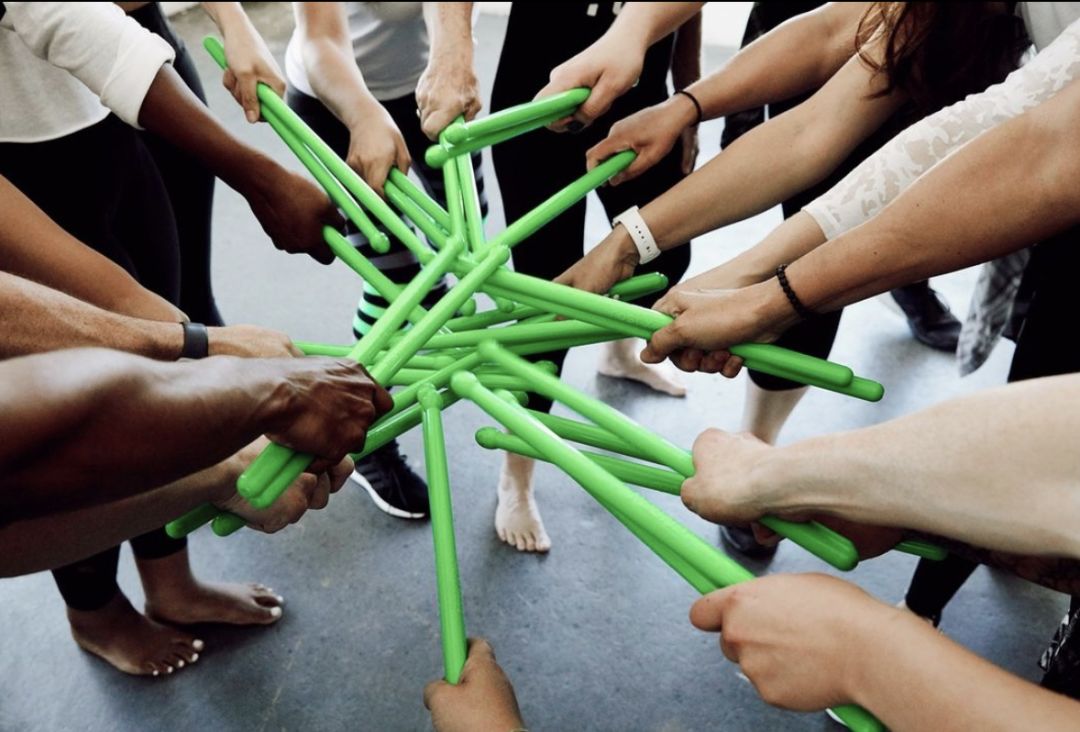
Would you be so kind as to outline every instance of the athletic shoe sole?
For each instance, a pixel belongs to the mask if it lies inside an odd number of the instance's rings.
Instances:
[[[391,505],[377,493],[366,478],[358,471],[354,470],[352,476],[352,480],[365,490],[371,499],[380,510],[389,515],[398,518],[413,520],[417,520],[426,518],[426,514],[409,512]]]

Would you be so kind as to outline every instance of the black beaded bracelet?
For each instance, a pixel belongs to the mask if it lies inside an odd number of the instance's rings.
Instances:
[[[184,333],[183,345],[180,358],[195,359],[206,358],[209,354],[209,341],[207,328],[204,324],[185,321],[181,323]]]
[[[688,91],[684,89],[675,92],[675,94],[682,95],[688,98],[693,104],[696,110],[697,118],[695,125],[700,125],[704,118],[704,115],[702,107],[696,97]]]
[[[776,276],[782,289],[796,313],[803,319],[811,318],[816,313],[805,307],[794,291],[789,282],[786,273],[787,264],[782,264],[776,268]]]

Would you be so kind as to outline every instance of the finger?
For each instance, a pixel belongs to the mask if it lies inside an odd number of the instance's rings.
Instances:
[[[384,189],[384,185],[390,169],[393,164],[393,160],[388,159],[375,162],[365,167],[364,179],[368,182],[369,186],[381,197],[385,198]]]
[[[493,648],[487,640],[482,638],[471,638],[468,640],[467,653],[467,657],[464,667],[465,670],[488,661],[495,662],[495,656]]]
[[[555,121],[548,125],[547,129],[558,133],[566,132],[570,125],[572,123],[576,121],[573,116],[568,116]]]
[[[240,100],[241,105],[245,111],[246,118],[249,123],[257,123],[261,117],[260,106],[256,91],[257,80],[252,76],[248,76],[239,86],[240,96]]]
[[[720,373],[731,357],[728,351],[712,351],[705,354],[702,361],[702,369],[710,373]]]
[[[222,85],[235,97],[235,90],[237,83],[237,78],[234,72],[230,69],[226,69],[222,78]]]
[[[579,106],[574,115],[575,119],[587,126],[607,112],[613,102],[622,92],[601,77],[599,81],[593,86],[588,98]]]
[[[373,395],[373,401],[377,414],[380,416],[391,410],[394,405],[393,399],[384,387],[376,383]]]
[[[355,467],[354,462],[351,457],[347,457],[335,465],[330,467],[327,472],[329,480],[331,493],[335,493],[340,490],[351,475]]]
[[[729,643],[727,638],[721,633],[719,640],[719,646],[724,656],[731,662],[738,664],[740,656],[738,649],[733,643]]]
[[[464,116],[467,121],[471,120],[482,110],[483,106],[482,101],[474,95],[469,101],[464,113]]]
[[[735,356],[729,356],[723,366],[721,372],[726,378],[734,378],[737,376],[743,365],[743,359]]]
[[[778,545],[783,538],[776,534],[761,524],[755,522],[750,524],[755,540],[761,545],[770,547]]]
[[[674,351],[682,345],[677,335],[674,322],[654,332],[640,355],[641,360],[646,363],[661,363]]]
[[[609,157],[625,150],[631,149],[631,146],[623,140],[615,138],[610,135],[586,151],[586,160],[587,170],[591,171],[598,165]]]
[[[694,627],[707,632],[721,632],[723,625],[723,616],[731,591],[729,587],[711,592],[696,601],[691,607],[689,617],[691,623]]]
[[[698,349],[687,348],[680,349],[670,356],[671,361],[681,370],[688,373],[694,373],[702,370],[702,365],[703,353]]]
[[[426,685],[424,689],[423,696],[424,704],[427,709],[431,710],[437,696],[442,690],[452,688],[446,681],[440,679],[431,682]]]
[[[411,155],[402,141],[397,148],[397,155],[395,163],[396,167],[403,173],[407,174],[411,167]]]
[[[325,473],[318,475],[315,488],[312,493],[309,505],[311,510],[322,510],[328,505],[330,492],[330,481],[329,476]]]

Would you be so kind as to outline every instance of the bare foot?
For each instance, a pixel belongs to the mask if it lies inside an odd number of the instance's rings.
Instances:
[[[123,594],[119,594],[104,607],[95,611],[82,611],[68,608],[68,616],[73,637],[81,648],[100,657],[120,671],[135,675],[165,676],[197,661],[204,646],[203,642],[186,633],[160,624],[137,612]]]
[[[534,460],[506,452],[497,493],[498,499],[495,518],[495,528],[500,539],[521,551],[534,552],[547,552],[552,546],[541,519],[532,488]]]
[[[175,624],[216,623],[239,625],[265,625],[275,623],[282,615],[284,600],[270,588],[257,583],[240,583],[234,584],[201,582],[192,575],[186,549],[163,558],[151,560],[136,560],[146,597],[146,615],[159,620]]]
[[[687,391],[676,369],[667,361],[656,365],[643,363],[638,356],[640,349],[637,339],[628,338],[608,342],[604,348],[604,353],[597,368],[598,373],[609,377],[627,379],[639,382],[656,391],[676,397],[685,397]]]

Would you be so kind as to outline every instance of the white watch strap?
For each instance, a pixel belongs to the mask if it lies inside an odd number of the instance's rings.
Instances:
[[[640,214],[638,206],[633,206],[617,216],[612,221],[613,226],[621,223],[629,234],[639,253],[640,259],[640,264],[645,264],[657,258],[661,252],[650,230]]]

